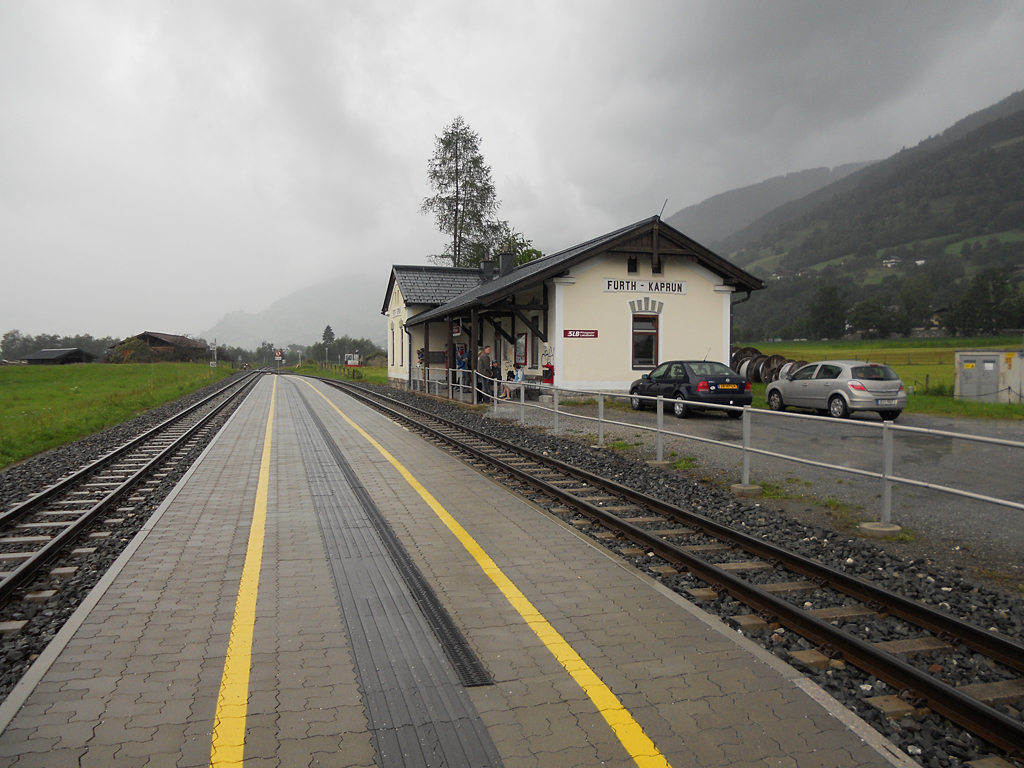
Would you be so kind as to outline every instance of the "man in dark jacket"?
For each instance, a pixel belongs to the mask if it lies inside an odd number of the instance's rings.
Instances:
[[[492,375],[491,366],[491,349],[490,345],[485,345],[482,352],[479,354],[477,364],[477,373],[482,377],[490,377]],[[491,382],[486,378],[480,379],[480,387],[483,393],[482,402],[488,402],[491,391]]]

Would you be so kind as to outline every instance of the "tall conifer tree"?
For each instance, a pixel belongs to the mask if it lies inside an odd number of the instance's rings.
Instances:
[[[430,257],[437,263],[457,267],[475,267],[481,260],[480,249],[473,246],[486,240],[489,223],[493,221],[499,205],[490,169],[480,152],[480,137],[458,116],[435,140],[435,151],[428,163],[428,181],[435,194],[423,200],[420,212],[433,214],[439,231],[449,236],[450,240],[442,254]]]

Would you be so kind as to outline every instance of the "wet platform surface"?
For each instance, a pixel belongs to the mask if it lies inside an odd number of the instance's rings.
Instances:
[[[779,661],[571,530],[395,424],[327,386],[267,375],[240,409],[47,653],[0,709],[0,766],[205,766],[299,766],[497,765],[514,766],[879,766],[899,764],[872,731]],[[406,572],[410,563],[422,576],[458,634],[494,682],[468,686],[425,599]],[[374,509],[405,551],[406,563],[387,545]],[[273,402],[272,434],[266,437]]]

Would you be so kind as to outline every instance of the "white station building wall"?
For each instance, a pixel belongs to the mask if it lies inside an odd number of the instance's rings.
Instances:
[[[649,259],[638,259],[638,273],[627,274],[626,260],[620,256],[599,256],[573,268],[567,277],[553,279],[553,339],[556,383],[561,386],[613,391],[623,391],[650,368],[634,369],[632,363],[633,314],[658,316],[657,362],[673,359],[715,359],[729,364],[729,340],[731,287],[724,285],[721,277],[694,263],[670,257],[663,260],[663,274],[652,274]]]

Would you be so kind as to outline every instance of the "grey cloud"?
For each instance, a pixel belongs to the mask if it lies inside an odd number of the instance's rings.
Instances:
[[[1024,9],[1015,3],[729,2],[415,3],[392,3],[0,3],[0,242],[5,282],[24,286],[57,275],[47,297],[14,296],[0,304],[0,331],[115,334],[158,324],[176,332],[201,330],[230,309],[257,311],[289,292],[347,271],[385,273],[390,262],[421,262],[442,240],[417,209],[427,190],[424,172],[434,137],[458,113],[480,134],[504,204],[500,213],[547,251],[657,212],[668,196],[668,213],[721,191],[787,171],[883,156],[1021,88],[1024,76],[1018,41],[1024,37]],[[156,278],[164,288],[159,296],[144,295],[139,287]],[[97,304],[88,297],[113,295],[120,300]]]

